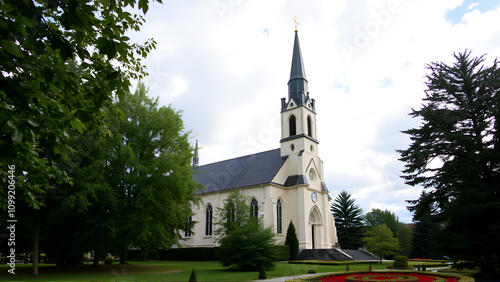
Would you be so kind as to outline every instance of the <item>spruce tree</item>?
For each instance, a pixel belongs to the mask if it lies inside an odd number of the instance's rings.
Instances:
[[[299,250],[299,242],[297,237],[296,230],[292,221],[290,221],[290,223],[288,227],[285,241],[285,245],[291,246],[290,247],[290,254],[289,259],[292,260],[296,260]]]
[[[363,246],[362,238],[365,230],[363,222],[363,211],[359,206],[355,204],[355,199],[346,191],[341,191],[334,201],[331,205],[331,211],[335,219],[335,223],[337,230],[338,241],[342,248],[349,249],[356,249],[359,247]]]

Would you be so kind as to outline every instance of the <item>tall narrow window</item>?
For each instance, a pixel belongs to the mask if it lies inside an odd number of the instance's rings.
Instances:
[[[307,129],[308,135],[312,137],[312,125],[311,116],[308,116],[307,119]]]
[[[283,219],[282,218],[282,204],[280,199],[278,199],[277,204],[277,234],[281,234],[283,233],[282,224]]]
[[[227,215],[227,222],[234,222],[235,220],[235,206],[233,202],[230,202],[228,206]]]
[[[192,221],[192,217],[188,217],[186,223],[185,233],[185,237],[191,237],[192,233],[191,228]]]
[[[212,206],[209,204],[206,209],[206,221],[205,236],[212,236],[212,227],[213,221]]]
[[[292,136],[296,135],[296,119],[294,115],[291,115],[289,119],[289,128],[290,136]]]
[[[250,209],[250,214],[252,218],[257,218],[258,216],[258,203],[256,199],[254,197],[251,202]]]

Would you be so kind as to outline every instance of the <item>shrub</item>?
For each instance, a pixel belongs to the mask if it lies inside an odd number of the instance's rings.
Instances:
[[[292,221],[290,221],[290,223],[288,227],[285,241],[285,245],[286,245],[290,246],[289,255],[289,260],[296,260],[299,250],[299,243],[296,232],[295,228]]]
[[[310,269],[306,272],[309,274],[315,274],[316,272],[316,270],[312,269]]]
[[[402,255],[397,255],[399,256],[395,256],[394,261],[394,267],[408,267],[408,259],[407,257]]]
[[[105,265],[111,265],[113,261],[110,259],[106,259],[104,262]]]
[[[290,246],[286,245],[277,245],[275,246],[276,250],[276,260],[279,261],[288,261],[290,256]]]
[[[261,265],[259,273],[258,279],[267,279],[267,277],[265,269],[263,265]]]
[[[196,276],[195,269],[193,269],[190,276],[189,281],[190,282],[197,282],[197,278]]]
[[[261,265],[268,269],[273,267],[275,258],[274,237],[273,231],[269,228],[264,228],[262,223],[257,221],[251,221],[241,227],[237,227],[227,233],[227,235],[220,240],[220,246],[218,250],[218,256],[223,267],[230,267],[242,270],[259,270]]]

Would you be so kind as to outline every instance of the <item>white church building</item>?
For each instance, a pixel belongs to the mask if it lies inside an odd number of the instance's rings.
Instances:
[[[196,222],[193,232],[186,232],[182,247],[217,247],[217,239],[214,232],[217,227],[217,208],[223,207],[223,200],[236,189],[250,197],[251,215],[262,218],[266,227],[271,226],[276,234],[278,243],[284,244],[288,225],[292,221],[296,229],[300,249],[333,249],[337,243],[337,237],[334,219],[330,210],[330,195],[324,180],[324,172],[317,135],[315,100],[310,97],[297,32],[295,34],[290,78],[288,82],[288,98],[281,98],[281,137],[279,148],[250,155],[199,166],[198,145],[197,139],[193,166],[195,171],[194,179],[205,186],[205,190],[200,190],[196,193],[201,199],[201,204],[193,209],[195,215],[191,219]]]

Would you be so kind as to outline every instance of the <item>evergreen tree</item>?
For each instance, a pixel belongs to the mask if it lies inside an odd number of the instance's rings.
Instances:
[[[453,53],[454,63],[435,62],[428,64],[427,87],[424,103],[419,110],[412,110],[411,116],[422,119],[422,126],[404,131],[413,140],[408,149],[398,151],[401,155],[400,160],[406,163],[403,177],[408,185],[423,186],[427,192],[426,196],[410,202],[410,209],[418,218],[432,207],[430,217],[433,222],[444,226],[437,232],[435,248],[453,258],[472,261],[480,265],[483,274],[500,277],[500,242],[497,238],[500,231],[500,139],[499,131],[500,109],[500,69],[498,60],[494,60],[491,66],[484,66],[485,56],[472,57],[470,51]]]
[[[292,221],[290,221],[290,223],[288,227],[285,241],[285,245],[291,246],[290,247],[290,252],[289,259],[292,260],[296,260],[299,250],[299,243],[298,238],[296,232],[296,230]]]
[[[238,190],[228,195],[224,202],[223,208],[218,208],[218,216],[219,220],[217,224],[219,227],[215,234],[220,235],[219,243],[218,256],[223,267],[230,267],[242,270],[253,270],[257,271],[262,266],[268,269],[274,267],[275,251],[275,240],[274,233],[270,227],[266,228],[261,220],[250,216],[250,207],[248,203],[249,197],[240,193]]]
[[[363,238],[365,230],[363,222],[363,211],[359,206],[355,204],[355,199],[346,191],[341,191],[340,193],[331,204],[331,211],[335,219],[335,223],[337,230],[338,241],[341,247],[347,249],[356,249],[364,245],[361,239]]]

